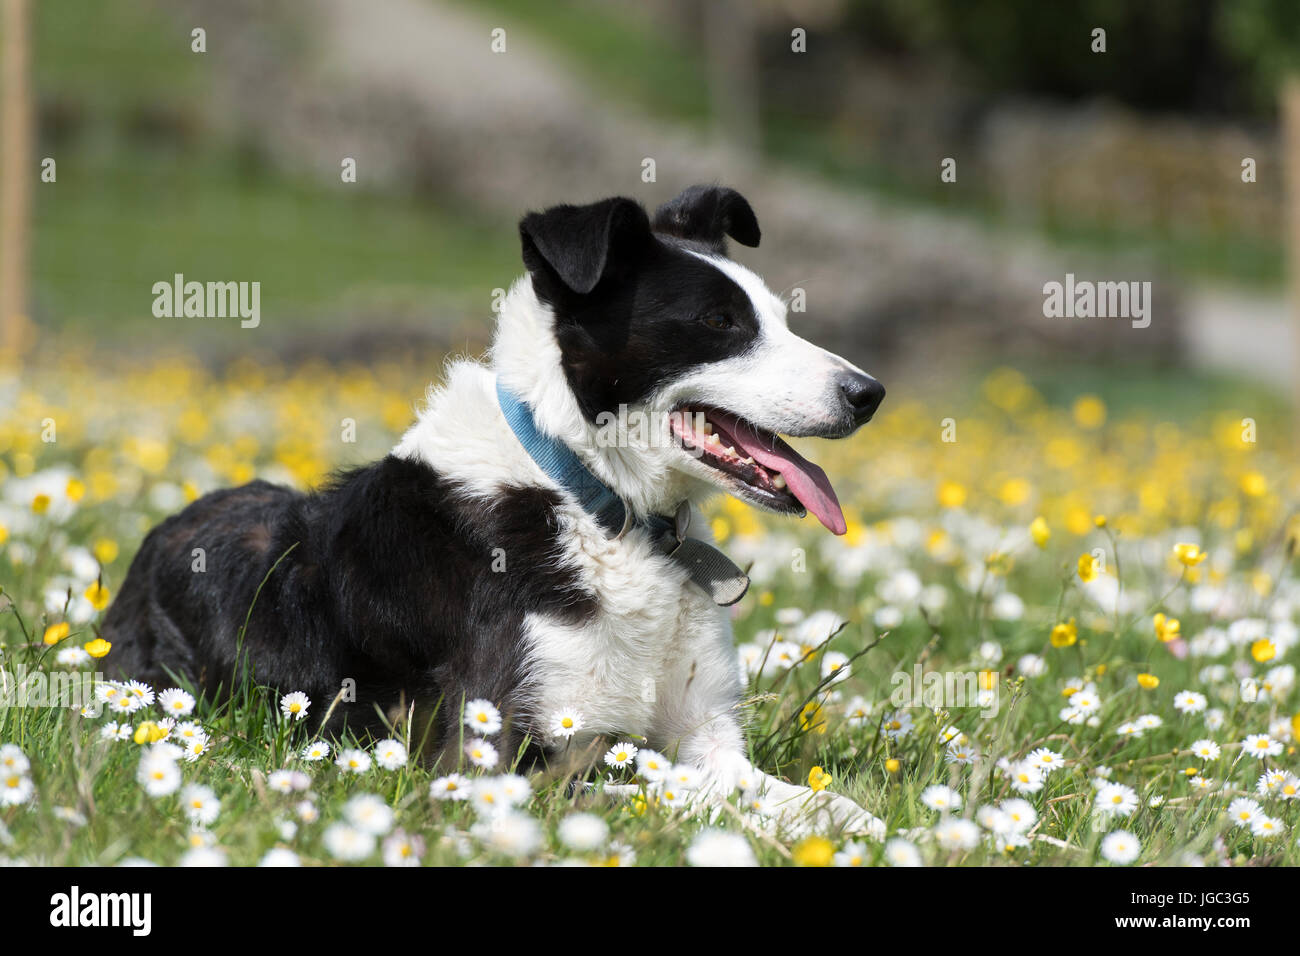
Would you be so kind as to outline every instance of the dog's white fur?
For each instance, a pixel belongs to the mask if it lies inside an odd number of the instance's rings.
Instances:
[[[572,706],[584,715],[584,734],[632,732],[644,735],[653,747],[703,771],[706,794],[721,800],[738,789],[761,793],[787,822],[792,816],[880,836],[883,826],[849,799],[787,783],[757,770],[746,755],[738,703],[744,689],[727,613],[690,582],[682,567],[655,551],[640,529],[613,539],[541,470],[515,438],[497,405],[496,378],[530,405],[539,429],[573,448],[590,470],[616,491],[635,514],[672,513],[682,500],[696,504],[719,490],[708,468],[669,443],[626,438],[612,446],[597,439],[597,427],[584,418],[564,376],[551,310],[538,300],[527,277],[517,280],[504,300],[489,365],[463,360],[448,365],[445,386],[431,390],[424,411],[396,448],[395,455],[422,460],[470,494],[491,500],[503,485],[539,485],[561,492],[561,563],[578,571],[581,581],[600,600],[596,619],[575,628],[536,614],[526,619],[528,694],[540,715]],[[717,363],[666,384],[640,410],[664,420],[671,409],[684,400],[720,405],[770,431],[789,432],[826,424],[835,400],[834,376],[853,366],[789,332],[785,306],[753,273],[730,260],[704,256],[746,290],[760,319],[759,346],[740,358]],[[694,510],[690,533],[707,538],[707,523]]]

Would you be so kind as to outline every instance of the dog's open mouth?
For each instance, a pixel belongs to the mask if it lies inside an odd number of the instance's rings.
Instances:
[[[727,411],[703,406],[680,406],[669,415],[670,429],[688,454],[721,474],[723,486],[733,493],[775,511],[799,514],[810,511],[829,530],[838,535],[846,533],[847,525],[836,495],[824,471],[800,455],[776,433],[761,431]]]

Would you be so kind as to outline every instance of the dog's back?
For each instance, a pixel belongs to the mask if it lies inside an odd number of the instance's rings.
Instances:
[[[462,696],[492,695],[508,712],[519,707],[519,647],[524,613],[540,609],[564,616],[582,608],[583,598],[553,566],[554,496],[542,489],[514,489],[489,506],[465,500],[428,465],[390,456],[372,465],[345,473],[319,492],[304,494],[263,482],[208,494],[155,528],[146,538],[104,623],[105,636],[114,646],[106,662],[116,675],[166,686],[184,678],[210,697],[228,694],[234,681],[249,678],[278,692],[304,690],[313,701],[311,719],[318,722],[342,690],[330,728],[378,735],[415,700],[442,711],[437,728],[454,732]],[[494,569],[494,547],[511,541],[511,562]]]
[[[102,631],[114,648],[107,662],[115,674],[157,685],[170,683],[173,674],[210,688],[229,678],[232,660],[219,661],[213,625],[223,617],[222,607],[242,604],[247,610],[257,586],[277,556],[270,554],[278,531],[294,520],[294,514],[301,511],[304,495],[258,480],[238,488],[217,490],[200,498],[150,531],[132,562],[122,589],[106,615]],[[222,580],[215,587],[208,569]]]

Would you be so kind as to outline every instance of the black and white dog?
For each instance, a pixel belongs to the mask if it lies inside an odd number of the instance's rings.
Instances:
[[[748,760],[739,705],[743,690],[726,607],[744,593],[745,577],[710,544],[694,505],[720,490],[772,512],[815,515],[831,532],[844,533],[845,522],[826,475],[777,435],[842,438],[870,419],[885,393],[876,379],[788,330],[785,305],[756,275],[725,256],[725,237],[756,247],[761,233],[748,201],[731,189],[696,185],[649,216],[635,200],[618,198],[530,214],[520,224],[525,275],[505,297],[488,363],[453,361],[417,421],[388,456],[307,495],[261,481],[205,495],[149,532],[104,623],[111,669],[120,676],[167,684],[178,674],[211,693],[244,675],[282,691],[306,691],[318,718],[349,678],[357,699],[338,704],[329,728],[378,733],[413,701],[432,735],[429,753],[456,753],[463,702],[488,698],[508,717],[496,748],[509,759],[522,749],[536,758],[552,745],[547,718],[565,707],[582,712],[584,735],[633,733],[701,773],[711,794],[750,788],[854,830],[879,830],[879,823],[846,798],[798,787],[759,772]],[[206,573],[191,571],[192,550],[206,550]]]

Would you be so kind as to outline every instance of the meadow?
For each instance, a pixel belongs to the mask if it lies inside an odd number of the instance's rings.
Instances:
[[[1294,864],[1300,863],[1296,680],[1300,474],[1292,436],[1277,413],[1215,402],[1216,411],[1178,417],[1034,383],[1011,368],[995,369],[959,403],[940,408],[890,396],[876,421],[852,439],[811,450],[835,482],[850,523],[844,538],[830,537],[812,520],[768,519],[729,499],[711,509],[714,534],[754,581],[734,617],[751,747],[764,770],[852,797],[886,822],[885,840],[779,827],[762,799],[739,791],[721,812],[704,812],[690,797],[697,780],[633,736],[607,736],[573,756],[595,787],[576,793],[568,769],[522,775],[492,744],[496,702],[467,702],[465,755],[456,774],[434,776],[410,755],[416,743],[400,723],[384,742],[313,739],[299,718],[329,706],[244,685],[199,701],[191,688],[99,684],[83,707],[13,706],[16,675],[93,674],[106,648],[96,629],[148,527],[205,491],[259,477],[308,488],[334,468],[383,455],[408,423],[437,362],[280,365],[246,358],[216,372],[185,353],[109,361],[73,340],[0,377],[0,660],[11,705],[0,707],[0,859],[36,864],[331,865],[561,864],[988,865]],[[910,696],[916,674],[949,681],[945,700]],[[599,792],[604,782],[642,784],[640,797],[617,801]],[[580,711],[554,723],[557,736],[582,728]]]

